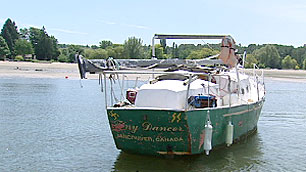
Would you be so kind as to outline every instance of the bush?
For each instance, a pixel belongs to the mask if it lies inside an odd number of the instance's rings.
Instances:
[[[261,69],[263,69],[267,67],[263,64],[259,64],[258,67]]]
[[[58,61],[61,62],[69,62],[69,61],[68,57],[62,54],[58,57]]]
[[[290,56],[288,55],[281,61],[282,65],[282,68],[285,69],[299,69],[299,67],[297,61]]]
[[[258,62],[254,55],[252,54],[247,54],[245,61],[245,66],[243,67],[248,68],[253,68],[254,63],[255,64],[258,64]]]
[[[20,55],[17,56],[13,59],[16,61],[24,61],[24,58]]]

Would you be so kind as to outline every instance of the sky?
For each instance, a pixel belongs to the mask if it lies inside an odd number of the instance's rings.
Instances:
[[[16,22],[18,29],[23,28],[35,27],[40,28],[45,27],[49,35],[53,35],[57,38],[59,43],[89,45],[98,45],[100,41],[107,40],[121,44],[129,37],[135,36],[142,39],[144,44],[150,45],[152,38],[155,33],[169,34],[227,34],[232,36],[236,42],[246,46],[250,44],[264,44],[273,43],[287,45],[292,45],[296,47],[306,44],[306,0],[254,0],[250,1],[244,0],[158,0],[151,1],[145,0],[56,0],[49,1],[35,0],[20,1],[13,0],[1,0],[0,21],[0,28],[8,18]]]

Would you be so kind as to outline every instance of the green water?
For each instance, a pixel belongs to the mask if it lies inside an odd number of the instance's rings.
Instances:
[[[306,83],[278,81],[266,81],[267,94],[266,99],[258,125],[258,131],[243,141],[228,148],[213,150],[209,156],[203,155],[187,157],[158,157],[134,155],[123,153],[116,149],[108,124],[107,117],[105,113],[103,95],[96,80],[81,81],[84,87],[82,89],[78,80],[50,79],[41,79],[4,78],[0,80],[0,171],[66,171],[87,171],[91,172],[100,171],[211,171],[306,171]]]

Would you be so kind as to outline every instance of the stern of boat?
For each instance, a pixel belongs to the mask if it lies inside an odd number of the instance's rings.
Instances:
[[[114,108],[112,109],[107,109],[107,112],[111,130],[116,144],[117,148],[122,150],[128,152],[143,154],[166,154],[185,155],[192,154],[191,147],[189,130],[187,122],[187,118],[184,111],[158,110],[129,109],[123,109]]]

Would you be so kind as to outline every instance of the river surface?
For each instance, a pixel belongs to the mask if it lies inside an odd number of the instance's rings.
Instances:
[[[83,88],[81,88],[79,80],[53,79],[5,78],[0,78],[0,172],[14,172],[19,171],[34,172],[65,172],[76,171],[80,172],[111,171],[184,171],[306,171],[306,83],[270,80],[266,81],[267,94],[266,99],[258,125],[258,131],[247,139],[230,147],[212,151],[209,156],[202,155],[187,157],[157,157],[134,155],[121,152],[116,149],[110,130],[105,110],[104,100],[97,80],[88,80],[82,81]]]

